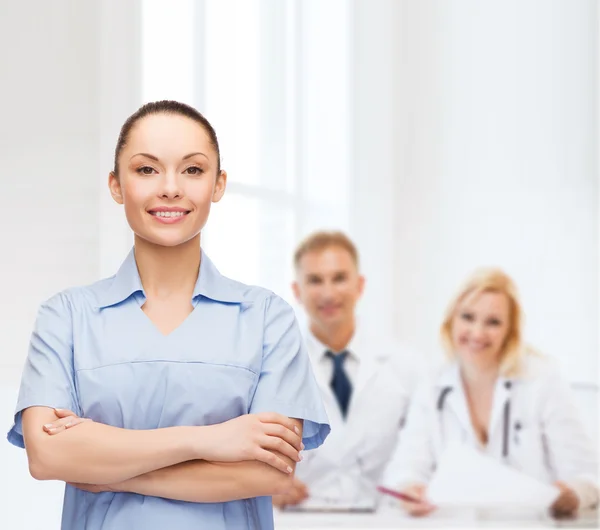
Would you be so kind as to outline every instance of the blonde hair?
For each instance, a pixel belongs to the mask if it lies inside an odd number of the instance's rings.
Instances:
[[[468,297],[473,297],[486,292],[502,293],[507,297],[509,304],[509,323],[507,336],[502,347],[500,366],[500,373],[505,376],[514,376],[522,369],[522,360],[525,355],[536,353],[531,349],[523,344],[522,333],[523,315],[518,293],[515,283],[508,275],[498,268],[482,268],[477,270],[469,276],[456,295],[451,301],[446,311],[440,331],[441,338],[444,349],[448,357],[453,360],[456,355],[451,333],[452,329],[452,321],[459,305]]]
[[[358,269],[359,261],[358,252],[353,242],[343,233],[339,231],[319,231],[311,234],[304,239],[297,247],[294,254],[294,265],[296,269],[299,267],[300,261],[304,255],[310,252],[319,252],[331,247],[339,247],[345,249],[351,256]]]

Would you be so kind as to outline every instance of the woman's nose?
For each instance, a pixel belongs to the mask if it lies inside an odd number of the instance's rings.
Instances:
[[[483,339],[485,336],[485,329],[482,323],[478,323],[476,322],[471,328],[470,333],[472,338],[478,340]]]
[[[161,180],[160,196],[164,198],[171,199],[177,198],[181,197],[181,189],[179,181],[177,174],[166,172]]]

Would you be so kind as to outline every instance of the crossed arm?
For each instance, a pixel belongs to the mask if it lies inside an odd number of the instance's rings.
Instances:
[[[198,427],[177,427],[149,430],[135,430],[123,429],[75,418],[69,410],[66,414],[45,407],[31,407],[23,412],[23,431],[31,475],[40,480],[61,480],[90,491],[124,491],[190,502],[221,502],[259,496],[268,496],[285,492],[291,486],[296,462],[300,460],[302,422],[273,413],[242,416],[217,425]],[[70,423],[77,428],[65,428]]]

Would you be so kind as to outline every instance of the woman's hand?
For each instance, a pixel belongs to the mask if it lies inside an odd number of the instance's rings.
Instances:
[[[556,482],[555,485],[559,488],[561,492],[559,496],[555,501],[551,507],[551,511],[552,515],[559,518],[573,516],[577,511],[579,507],[579,498],[573,490],[565,484],[561,482]]]
[[[67,409],[54,409],[55,414],[59,419],[49,424],[44,425],[43,428],[45,432],[51,435],[57,434],[86,421],[92,421],[91,419],[78,417],[75,413]]]
[[[418,502],[399,501],[401,506],[409,515],[418,517],[427,515],[435,509],[435,506],[429,503],[426,498],[426,485],[418,483],[416,483],[404,487],[401,491],[403,493],[419,500]]]
[[[209,426],[201,442],[202,446],[198,458],[205,460],[220,462],[236,462],[250,460],[261,461],[285,473],[292,473],[293,469],[281,458],[274,453],[278,453],[289,458],[294,461],[299,462],[302,458],[299,453],[304,447],[302,443],[300,430],[292,419],[277,413],[246,414],[220,424]]]
[[[302,443],[300,430],[290,418],[276,413],[262,413],[257,415],[249,414],[238,417],[220,424],[203,427],[198,442],[198,459],[220,462],[260,461],[273,467],[284,473],[289,473],[293,471],[289,464],[271,451],[277,452],[297,462],[302,459],[299,453],[304,447]],[[44,431],[51,435],[58,434],[84,422],[93,420],[78,417],[74,412],[64,409],[55,409],[55,413],[60,419],[44,426]]]

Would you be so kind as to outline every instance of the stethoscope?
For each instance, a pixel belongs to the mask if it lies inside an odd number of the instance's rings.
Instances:
[[[503,432],[502,455],[505,460],[509,457],[510,442],[511,403],[510,396],[506,401],[503,412]],[[443,425],[443,411],[445,402],[448,395],[454,388],[450,386],[446,386],[441,389],[437,402],[437,409],[441,417],[442,427]],[[521,430],[522,426],[520,422],[516,421],[514,425],[515,433],[515,443],[518,443],[518,432]],[[512,388],[512,381],[504,381],[505,388],[510,391]]]

